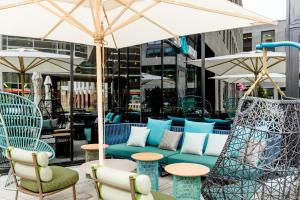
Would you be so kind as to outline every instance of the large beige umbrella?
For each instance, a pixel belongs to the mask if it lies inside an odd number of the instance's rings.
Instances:
[[[96,45],[97,69],[98,120],[99,134],[99,144],[103,144],[103,99],[102,80],[104,61],[104,47],[120,48],[162,39],[173,38],[178,38],[179,36],[227,29],[238,28],[259,24],[276,24],[276,22],[242,8],[238,5],[226,0],[76,0],[13,0],[0,5],[0,21],[1,27],[0,34],[22,36],[57,40]],[[103,148],[99,148],[100,164],[103,162]]]
[[[27,49],[21,48],[19,49],[14,49],[4,50],[0,51],[0,72],[16,72],[20,74],[21,80],[22,89],[22,93],[24,96],[24,91],[25,73],[35,72],[46,73],[50,73],[54,71],[57,73],[65,73],[70,71],[70,63],[69,65],[70,56],[52,53],[38,51],[33,49]],[[83,59],[76,57],[75,60],[76,65],[80,64],[83,60]]]

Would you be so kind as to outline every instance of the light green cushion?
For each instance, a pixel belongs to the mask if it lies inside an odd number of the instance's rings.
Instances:
[[[154,200],[174,200],[176,199],[172,197],[172,196],[158,192],[151,191],[153,192],[150,193],[152,193]]]
[[[178,163],[182,163],[186,162],[191,163],[195,163],[204,165],[208,167],[212,170],[215,165],[216,161],[217,161],[218,157],[212,156],[206,156],[204,155],[202,156],[190,154],[177,154],[169,157],[168,160],[169,164]]]
[[[50,166],[53,172],[53,179],[49,182],[42,182],[42,189],[44,193],[55,191],[66,188],[75,184],[76,184],[79,179],[79,176],[77,172],[73,170],[66,168],[58,166]],[[21,179],[20,186],[24,188],[33,192],[38,192],[38,189],[36,181]]]
[[[129,146],[125,143],[121,143],[123,144],[119,144],[111,145],[107,148],[105,149],[106,155],[111,156],[119,157],[124,158],[128,158],[130,159],[132,154],[136,153],[145,152],[150,152],[159,153],[163,155],[164,157],[159,162],[163,164],[167,164],[168,158],[169,156],[174,155],[178,153],[178,150],[177,152],[166,150],[160,149],[157,147],[151,146],[141,147]]]

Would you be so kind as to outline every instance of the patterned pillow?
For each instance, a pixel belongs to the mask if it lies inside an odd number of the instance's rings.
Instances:
[[[174,151],[176,151],[180,140],[182,135],[183,135],[183,132],[175,132],[167,130],[164,130],[163,138],[162,139],[159,145],[160,150],[161,149],[164,149]]]

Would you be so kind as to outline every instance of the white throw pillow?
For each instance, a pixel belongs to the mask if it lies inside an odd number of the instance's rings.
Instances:
[[[130,136],[127,142],[127,145],[130,146],[134,146],[145,147],[146,141],[148,136],[150,132],[150,129],[148,129],[145,127],[131,127],[131,131]]]
[[[206,155],[215,156],[219,156],[221,153],[224,147],[228,137],[228,135],[216,134],[208,134],[208,141],[205,152],[204,154]]]
[[[181,153],[187,153],[199,155],[202,155],[203,149],[203,148],[207,134],[208,133],[191,133],[187,132],[185,133],[184,142],[181,149]]]

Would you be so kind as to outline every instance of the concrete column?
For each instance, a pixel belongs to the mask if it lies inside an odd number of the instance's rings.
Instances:
[[[287,48],[286,76],[286,86],[287,92],[286,92],[288,96],[296,98],[299,98],[299,65],[299,52],[297,49],[293,48]],[[296,42],[300,42],[300,1],[298,0],[287,0],[287,40],[293,41]]]

